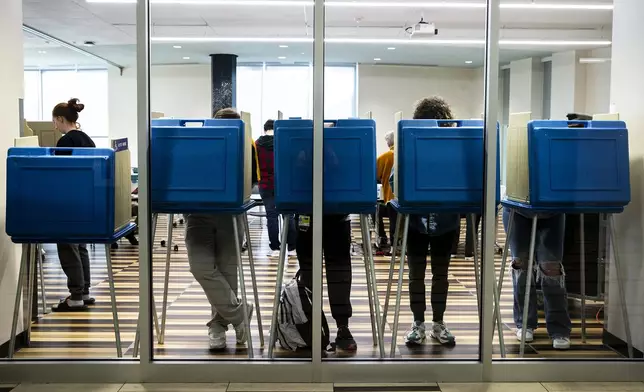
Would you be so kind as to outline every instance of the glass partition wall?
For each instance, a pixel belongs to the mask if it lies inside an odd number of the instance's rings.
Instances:
[[[361,382],[642,380],[632,285],[637,283],[624,233],[629,211],[613,217],[627,197],[603,201],[612,208],[550,211],[524,195],[530,169],[527,160],[528,120],[567,120],[568,108],[573,122],[539,124],[551,133],[594,131],[598,126],[603,134],[555,165],[582,188],[594,180],[564,165],[585,166],[598,176],[611,172],[624,176],[623,154],[624,132],[606,101],[607,60],[610,56],[610,35],[571,32],[565,37],[551,22],[558,19],[575,31],[609,20],[612,7],[500,2],[331,2],[317,1],[145,2],[104,4],[112,15],[124,6],[136,11],[136,87],[121,93],[136,94],[136,135],[131,135],[137,171],[139,227],[138,328],[129,323],[124,359],[110,362],[68,362],[8,361],[0,363],[0,379],[9,381],[306,382]],[[242,207],[222,202],[173,207],[168,188],[195,190],[194,179],[204,180],[218,172],[257,187],[243,190],[256,205]],[[224,153],[235,139],[241,166],[223,166],[211,160],[208,147]],[[299,294],[297,306],[306,317],[295,322],[289,287]],[[525,330],[520,323],[528,284],[530,307]],[[593,160],[587,151],[606,155],[606,141],[615,148],[607,160]],[[122,272],[121,289],[127,288],[132,274]],[[588,124],[586,114],[609,124]],[[25,86],[41,86],[41,81],[26,80]]]

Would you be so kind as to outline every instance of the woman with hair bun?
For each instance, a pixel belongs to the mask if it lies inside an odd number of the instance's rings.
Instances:
[[[70,295],[52,308],[54,312],[82,311],[87,309],[87,305],[95,304],[95,299],[91,297],[89,292],[91,279],[90,270],[90,262],[86,244],[57,244],[58,254],[62,269],[67,277],[67,283]],[[57,104],[52,111],[52,120],[56,129],[64,135],[59,140],[56,147],[85,148],[96,148],[95,144],[89,136],[81,130],[78,122],[79,114],[85,107],[78,99],[73,98],[66,102]],[[56,152],[62,155],[63,151]]]

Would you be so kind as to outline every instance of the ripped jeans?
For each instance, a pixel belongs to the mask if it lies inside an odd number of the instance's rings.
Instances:
[[[551,338],[562,337],[569,337],[571,332],[571,321],[568,311],[567,294],[565,286],[565,273],[561,262],[563,255],[563,247],[565,228],[565,214],[540,214],[538,219],[535,242],[534,279],[531,285],[527,329],[536,329],[538,323],[536,283],[540,283],[544,298],[547,331]],[[519,328],[523,328],[523,315],[528,262],[533,215],[515,211],[512,232],[507,234],[510,212],[509,208],[504,208],[503,215],[503,222],[507,235],[512,256],[512,276],[514,296],[513,312],[515,325]]]

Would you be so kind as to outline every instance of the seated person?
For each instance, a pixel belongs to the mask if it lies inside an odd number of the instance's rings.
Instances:
[[[452,213],[432,213],[426,216],[414,215],[410,216],[407,246],[407,256],[409,267],[409,287],[410,305],[414,320],[405,340],[407,345],[420,345],[426,340],[425,312],[426,308],[426,292],[425,279],[427,262],[428,246],[432,273],[431,296],[432,318],[432,325],[430,329],[430,337],[444,345],[455,345],[455,337],[447,327],[444,321],[449,284],[448,273],[454,237],[458,235],[458,229],[460,225],[460,215]],[[441,97],[430,97],[417,102],[413,119],[453,119],[449,105]],[[389,182],[393,185],[393,171]]]

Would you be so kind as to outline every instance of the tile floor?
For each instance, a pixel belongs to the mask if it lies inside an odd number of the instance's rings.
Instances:
[[[152,392],[433,392],[437,391],[446,392],[584,392],[603,391],[616,392],[637,391],[644,392],[644,383],[636,382],[608,383],[596,383],[574,382],[572,383],[459,383],[399,384],[333,384],[329,383],[313,384],[272,384],[268,383],[258,384],[245,383],[183,384],[38,384],[28,384],[12,385],[0,384],[0,392]]]

